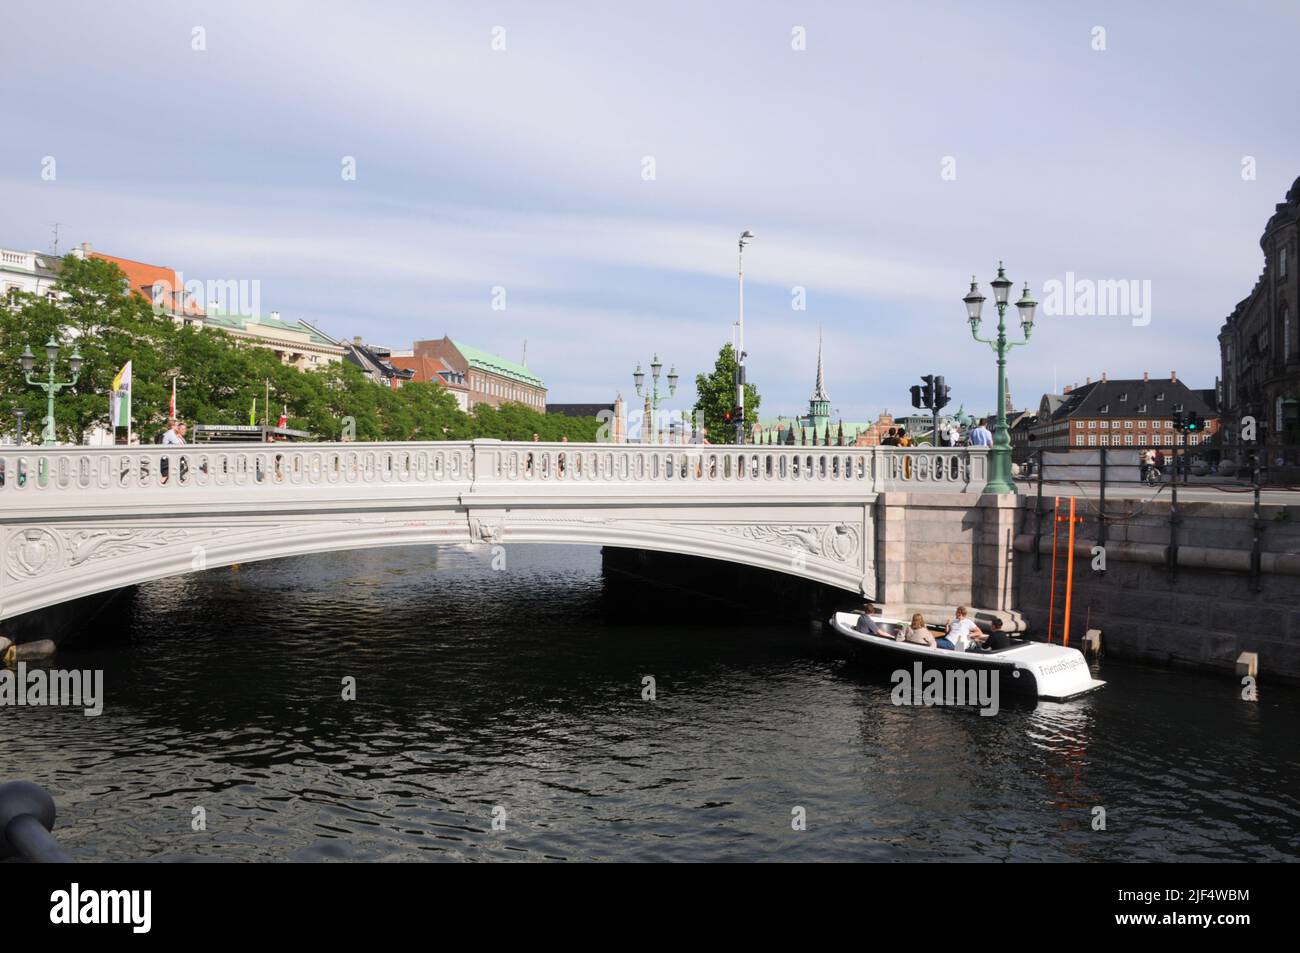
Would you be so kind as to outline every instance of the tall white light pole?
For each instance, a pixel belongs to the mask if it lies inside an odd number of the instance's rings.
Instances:
[[[740,235],[739,242],[738,270],[739,274],[739,308],[736,385],[736,397],[735,404],[737,409],[736,426],[737,444],[745,443],[745,407],[744,394],[746,353],[744,347],[744,298],[743,253],[746,244],[755,237],[751,231],[747,229]]]

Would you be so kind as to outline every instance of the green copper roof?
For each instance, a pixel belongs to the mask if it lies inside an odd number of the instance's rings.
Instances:
[[[452,343],[466,359],[471,367],[504,376],[538,388],[544,388],[543,381],[522,365],[505,359],[480,349],[467,345],[453,339]]]
[[[313,343],[323,345],[336,344],[303,321],[288,322],[267,316],[260,316],[255,319],[248,315],[226,314],[220,312],[208,311],[204,316],[203,321],[205,325],[231,329],[245,330],[250,324],[276,330],[288,331],[307,334]]]

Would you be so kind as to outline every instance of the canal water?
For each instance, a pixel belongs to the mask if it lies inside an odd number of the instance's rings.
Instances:
[[[80,860],[972,860],[1282,860],[1300,857],[1300,691],[1264,683],[1258,702],[1243,702],[1233,680],[1105,661],[1098,671],[1108,688],[1075,704],[1027,703],[984,718],[974,709],[892,705],[889,674],[848,666],[820,627],[737,613],[718,600],[602,571],[599,549],[519,546],[492,552],[430,547],[329,554],[219,569],[139,587],[100,618],[80,648],[64,650],[55,666],[104,669],[106,701],[99,718],[70,709],[5,708],[2,780],[30,777],[56,794],[61,842]],[[355,701],[341,697],[348,678],[355,679]]]

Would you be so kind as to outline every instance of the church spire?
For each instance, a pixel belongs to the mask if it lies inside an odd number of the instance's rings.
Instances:
[[[822,333],[819,325],[817,366],[815,388],[814,392],[809,401],[808,425],[814,428],[814,433],[824,425],[829,430],[829,421],[831,410],[831,402],[826,390],[824,376],[822,350]]]
[[[813,401],[830,401],[825,388],[823,365],[822,332],[819,324],[818,350],[815,389],[811,399]]]

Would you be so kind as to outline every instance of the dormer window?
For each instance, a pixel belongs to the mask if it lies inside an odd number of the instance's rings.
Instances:
[[[1156,401],[1163,401],[1165,398],[1165,392],[1159,392],[1156,396]]]
[[[1182,413],[1184,409],[1183,404],[1176,404],[1173,408],[1173,413]]]
[[[1109,405],[1104,403],[1099,409],[1099,413],[1104,414],[1109,414]]]
[[[1128,396],[1126,391],[1119,396],[1119,402],[1126,402]]]
[[[1141,404],[1137,409],[1137,413],[1147,413],[1149,407],[1145,404]]]

